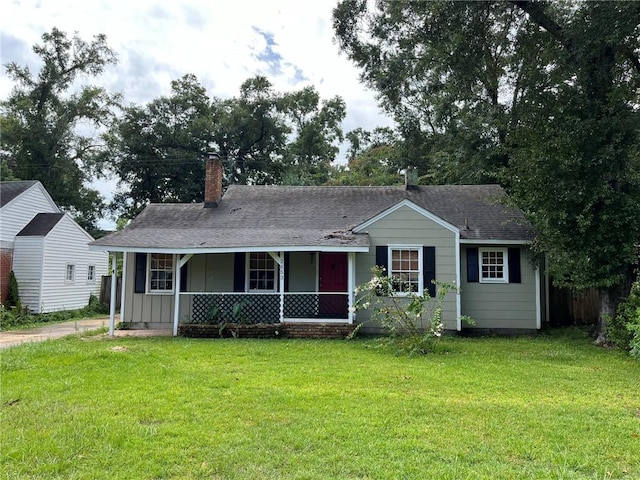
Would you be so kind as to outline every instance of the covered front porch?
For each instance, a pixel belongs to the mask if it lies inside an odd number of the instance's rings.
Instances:
[[[352,251],[338,251],[281,250],[277,252],[253,249],[242,252],[173,253],[147,252],[124,252],[121,312],[120,317],[126,323],[152,325],[148,328],[171,328],[174,335],[178,335],[179,325],[184,324],[224,325],[229,324],[255,325],[260,324],[338,324],[353,325],[354,319],[356,252]],[[162,286],[171,288],[171,292],[159,291]],[[112,271],[116,271],[116,259],[114,255]],[[111,311],[114,318],[115,304],[111,304]],[[112,320],[110,329],[113,334],[114,325]]]

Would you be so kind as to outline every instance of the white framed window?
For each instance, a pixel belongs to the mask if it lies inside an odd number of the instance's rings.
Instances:
[[[479,253],[480,282],[485,283],[508,283],[508,257],[506,248],[480,248]]]
[[[87,268],[87,282],[95,282],[96,278],[96,269],[95,265],[88,265]]]
[[[422,246],[404,245],[390,245],[388,253],[389,263],[389,275],[395,279],[393,286],[395,294],[400,295],[411,293],[416,293],[421,296],[424,287],[423,282],[423,250]]]
[[[248,291],[276,292],[277,265],[273,258],[266,252],[249,252],[247,283]]]
[[[148,255],[148,293],[172,293],[174,288],[174,254],[153,253]]]
[[[68,283],[73,283],[75,280],[75,265],[73,264],[66,264],[65,278],[65,282]]]

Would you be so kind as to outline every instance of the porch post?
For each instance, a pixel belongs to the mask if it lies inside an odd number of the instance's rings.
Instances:
[[[275,252],[268,252],[269,254],[278,265],[279,267],[279,289],[280,297],[279,316],[279,320],[282,324],[284,320],[284,285],[285,281],[284,277],[285,273],[285,265],[284,252],[280,252],[276,254]]]
[[[182,268],[192,256],[192,254],[188,254],[181,258],[180,254],[176,254],[176,263],[174,289],[174,313],[173,332],[173,336],[177,336],[178,332],[179,317],[180,305],[180,295],[181,273]]]
[[[349,252],[348,255],[348,323],[353,325],[355,318],[355,313],[353,309],[355,302],[355,252]]]
[[[120,322],[124,322],[125,302],[125,293],[127,265],[127,252],[123,252],[122,276],[121,289]]]
[[[279,277],[280,283],[279,281],[280,299],[280,323],[284,323],[284,309],[285,277],[285,259],[284,252],[281,251],[279,254],[280,258],[279,265]]]
[[[112,259],[112,272],[111,285],[110,308],[110,318],[109,335],[114,337],[115,319],[116,295],[117,271],[117,252],[113,252]]]

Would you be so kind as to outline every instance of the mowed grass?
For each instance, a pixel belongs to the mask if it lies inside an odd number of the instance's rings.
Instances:
[[[403,357],[378,346],[377,341],[216,340],[173,338],[73,338],[15,347],[0,352],[2,369],[1,476],[7,479],[525,479],[640,479],[640,363],[616,351],[594,348],[585,334],[565,333],[534,338],[444,339],[443,352],[421,357]]]

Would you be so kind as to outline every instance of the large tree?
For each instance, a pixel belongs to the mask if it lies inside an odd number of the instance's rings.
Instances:
[[[102,215],[103,201],[98,192],[89,187],[89,182],[100,166],[93,161],[93,154],[98,148],[96,130],[109,124],[113,117],[113,108],[117,106],[119,97],[108,93],[102,88],[80,84],[81,78],[99,76],[109,64],[116,64],[116,54],[108,47],[105,35],[97,35],[89,43],[75,35],[70,39],[60,30],[55,28],[42,36],[42,43],[34,46],[33,51],[40,57],[42,64],[36,75],[28,67],[12,62],[5,65],[7,74],[16,84],[8,99],[0,103],[2,117],[1,154],[12,175],[23,180],[40,180],[59,206],[72,213],[84,227],[91,229]],[[4,168],[3,179],[9,175],[9,170]]]
[[[339,152],[338,142],[343,140],[342,122],[346,113],[346,106],[344,100],[339,96],[326,100],[321,101],[319,93],[313,87],[309,86],[295,92],[284,94],[280,102],[283,108],[286,120],[291,130],[292,139],[286,146],[283,159],[287,169],[282,182],[297,185],[316,185],[325,183],[329,177],[330,167]]]
[[[625,293],[637,255],[640,227],[639,129],[640,125],[640,2],[481,2],[381,0],[373,4],[364,0],[343,0],[334,11],[334,27],[340,47],[362,70],[362,79],[378,92],[383,107],[393,114],[414,153],[417,166],[437,179],[449,181],[501,181],[540,233],[535,248],[548,256],[548,270],[556,282],[576,288],[597,287],[601,294],[600,334],[604,331],[606,318],[614,313],[616,303]]]
[[[109,161],[121,181],[111,207],[131,219],[149,203],[172,202],[193,202],[202,201],[204,188],[204,166],[203,155],[209,150],[213,135],[213,119],[209,96],[194,75],[189,74],[171,83],[171,94],[153,100],[145,106],[131,106],[124,110],[124,114],[105,137],[110,148],[106,153],[105,161]]]

